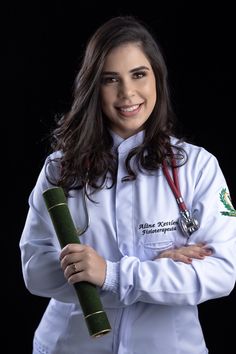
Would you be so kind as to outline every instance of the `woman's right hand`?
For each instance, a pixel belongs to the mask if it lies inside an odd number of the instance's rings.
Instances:
[[[175,261],[180,261],[187,264],[191,264],[192,260],[193,259],[197,259],[202,260],[207,256],[211,256],[212,252],[206,245],[202,243],[198,243],[198,244],[184,246],[179,248],[173,249],[169,249],[165,250],[159,254],[159,256],[154,259],[166,258],[170,258]]]

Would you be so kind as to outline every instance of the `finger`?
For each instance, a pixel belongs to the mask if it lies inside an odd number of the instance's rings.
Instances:
[[[198,252],[203,254],[207,254],[206,255],[212,252],[212,250],[204,245],[197,244],[195,245],[191,245],[178,249],[185,252],[192,252],[190,251]]]
[[[66,256],[67,255],[71,253],[78,252],[82,252],[84,250],[85,246],[86,245],[80,244],[68,244],[63,248],[62,249],[60,255],[60,260]]]
[[[83,262],[78,262],[70,265],[69,265],[65,271],[65,275],[67,279],[69,284],[73,284],[77,282],[86,281],[93,283],[92,282],[91,276],[88,274],[90,274],[89,269],[88,270]]]
[[[200,242],[201,243],[197,243],[191,246],[205,247],[206,245],[206,243]]]
[[[182,250],[180,253],[180,249],[176,250],[168,250],[161,253],[156,259],[165,258],[169,258],[173,260],[174,261],[180,261],[184,263],[189,264],[192,262],[192,258],[187,254],[186,256],[183,252]]]
[[[66,267],[64,273],[64,275],[69,281],[70,277],[71,277],[82,271],[83,271],[83,267],[81,263],[82,262],[75,262],[71,264]]]
[[[184,254],[176,253],[174,257],[173,259],[172,257],[173,260],[177,262],[177,261],[182,262],[187,264],[191,264],[192,262],[192,258],[188,256],[182,255]]]
[[[210,255],[213,254],[213,250],[209,248],[204,248],[204,251],[208,254],[206,255]]]
[[[72,285],[79,282],[84,281],[88,281],[85,275],[85,272],[81,271],[82,272],[77,272],[73,274],[67,279],[68,283]]]
[[[80,253],[76,252],[76,253],[67,254],[61,259],[60,263],[63,270],[64,272],[66,268],[74,263],[80,262],[82,259],[82,255]]]
[[[203,251],[201,250],[203,249],[198,249],[194,248],[196,249],[190,249],[186,250],[184,254],[187,256],[188,256],[195,259],[204,259],[207,254]]]
[[[156,259],[161,258],[172,258],[173,252],[172,250],[168,250],[161,252],[158,256],[157,258],[156,256]]]
[[[193,249],[192,251],[195,255],[204,256],[208,256],[212,254],[212,250],[211,250],[207,248],[195,248],[197,249]]]

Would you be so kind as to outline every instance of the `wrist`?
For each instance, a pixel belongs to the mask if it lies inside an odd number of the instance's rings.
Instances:
[[[102,286],[102,290],[109,291],[116,293],[118,293],[119,285],[119,271],[120,273],[119,266],[119,262],[112,262],[107,260],[106,263],[106,271],[105,280]]]

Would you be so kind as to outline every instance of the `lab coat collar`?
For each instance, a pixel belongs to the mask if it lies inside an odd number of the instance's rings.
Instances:
[[[123,138],[119,136],[119,135],[112,131],[109,132],[111,133],[113,140],[113,149],[118,152],[121,153],[123,153],[131,149],[136,147],[141,144],[142,144],[144,137],[144,129],[136,134],[133,135],[126,139]]]

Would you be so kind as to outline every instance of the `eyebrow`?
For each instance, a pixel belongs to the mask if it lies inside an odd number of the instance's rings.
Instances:
[[[146,66],[138,66],[140,67],[136,67],[130,70],[129,72],[131,73],[141,70],[148,70],[148,71],[151,69]],[[118,75],[119,73],[112,71],[104,71],[103,70],[102,75]]]

